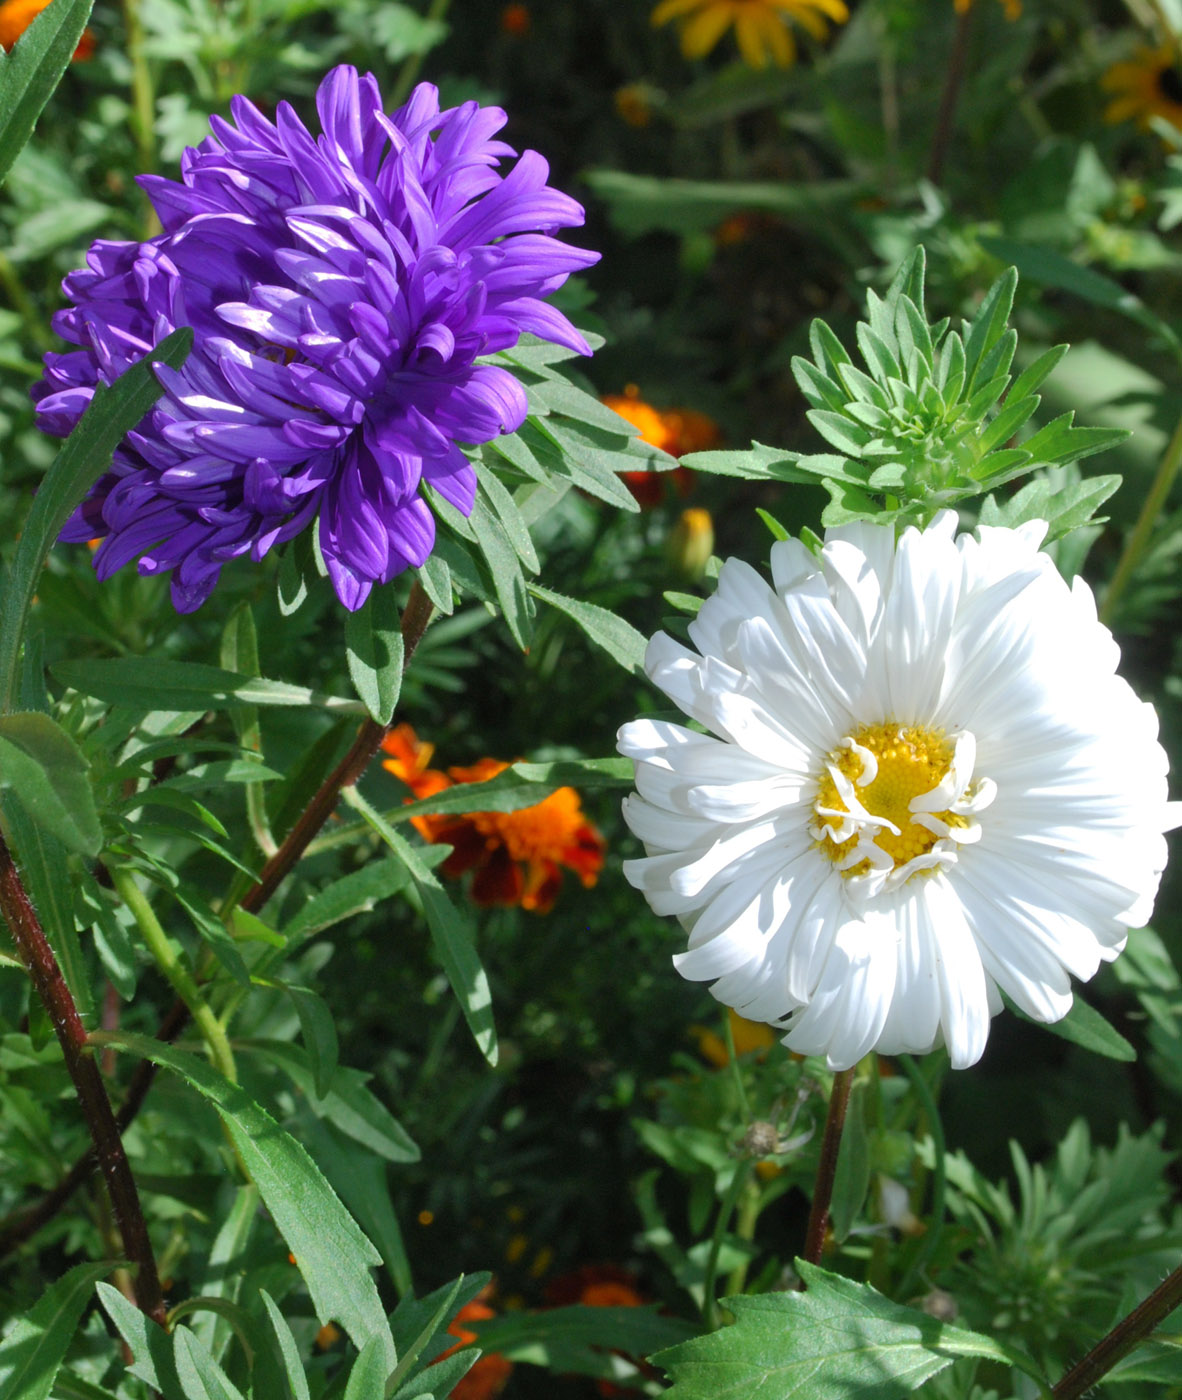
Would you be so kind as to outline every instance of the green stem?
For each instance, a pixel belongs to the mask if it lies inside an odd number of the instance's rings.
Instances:
[[[834,1078],[819,1159],[811,1208],[802,1258],[809,1263],[819,1264],[823,1251],[829,1220],[829,1213],[843,1128],[854,1076],[855,1067],[836,1073]]]
[[[235,1061],[225,1030],[204,999],[195,979],[185,966],[175,947],[157,918],[148,899],[138,886],[130,867],[110,867],[111,877],[117,892],[133,916],[140,934],[159,967],[178,996],[184,1003],[205,1041],[215,1068],[233,1083],[237,1079]]]
[[[936,1102],[915,1060],[910,1055],[900,1055],[899,1062],[910,1082],[926,1118],[928,1129],[932,1137],[935,1157],[931,1213],[931,1221],[921,1247],[897,1291],[895,1296],[906,1298],[913,1281],[919,1278],[937,1246],[943,1229],[946,1193],[946,1144]]]
[[[746,1183],[739,1204],[735,1232],[737,1237],[748,1242],[754,1239],[755,1228],[763,1203],[763,1193],[757,1182],[749,1179]],[[743,1258],[728,1277],[726,1288],[727,1296],[733,1296],[742,1292],[746,1282],[749,1263],[749,1259]]]
[[[405,101],[417,77],[422,64],[423,52],[409,54],[405,60],[396,80],[391,96],[391,109],[396,109]],[[424,19],[428,25],[434,22],[442,21],[448,11],[450,0],[431,0]]]
[[[136,1297],[139,1308],[163,1327],[165,1312],[158,1272],[137,1190],[107,1093],[76,1005],[5,842],[0,835],[0,910],[37,994],[49,1015],[91,1136],[94,1154],[107,1187],[126,1257],[137,1265]]]
[[[126,37],[126,50],[131,63],[132,115],[131,125],[136,142],[136,160],[143,172],[155,172],[157,160],[157,148],[155,132],[155,94],[153,76],[145,49],[145,37],[140,11],[140,0],[122,0]],[[143,236],[148,238],[159,232],[160,224],[149,202],[145,216]]]
[[[331,815],[343,789],[356,784],[379,749],[388,729],[367,718],[360,728],[348,752],[316,792],[274,855],[266,862],[258,882],[241,900],[241,908],[256,914],[268,901]],[[432,616],[433,605],[417,579],[411,590],[401,621],[404,649],[403,668],[407,666]]]
[[[736,1167],[730,1184],[719,1208],[706,1265],[703,1287],[702,1313],[705,1326],[713,1331],[719,1326],[718,1305],[714,1295],[720,1254],[723,1240],[740,1195],[747,1181],[750,1170],[750,1160],[744,1159]]]
[[[6,253],[0,250],[0,284],[13,310],[20,315],[25,331],[38,348],[43,351],[53,349],[56,342],[49,327],[38,313],[26,290],[25,285]]]
[[[1155,523],[1167,500],[1182,462],[1182,419],[1180,419],[1168,443],[1135,525],[1127,540],[1099,611],[1100,619],[1107,624],[1111,622],[1116,602],[1122,595],[1147,550]]]
[[[1180,1265],[1139,1305],[1124,1318],[1077,1364],[1054,1386],[1051,1393],[1055,1400],[1078,1400],[1092,1389],[1103,1376],[1140,1343],[1182,1302],[1182,1265]]]
[[[729,1009],[723,1008],[722,1020],[724,1041],[728,1052],[728,1062],[735,1085],[738,1100],[744,1123],[749,1125],[751,1121],[751,1113],[736,1053]]]

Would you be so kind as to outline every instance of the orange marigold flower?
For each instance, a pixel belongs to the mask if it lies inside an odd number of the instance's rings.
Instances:
[[[553,1306],[576,1304],[595,1307],[641,1307],[647,1301],[637,1289],[635,1275],[614,1264],[595,1264],[585,1266],[553,1281],[546,1291],[546,1301]],[[637,1393],[630,1387],[623,1387],[601,1380],[595,1383],[602,1397],[620,1397]],[[635,1358],[629,1358],[637,1364],[643,1374],[654,1375],[652,1368]],[[624,1352],[616,1350],[615,1355],[626,1356]]]
[[[4,0],[0,5],[0,48],[9,51],[31,23],[48,4],[50,0]],[[87,28],[83,33],[72,57],[77,61],[85,61],[93,55],[95,44],[94,34]]]
[[[473,811],[461,814],[432,814],[411,818],[424,840],[454,847],[439,869],[453,879],[472,871],[471,897],[480,906],[518,906],[533,912],[549,912],[562,884],[564,868],[574,871],[586,888],[595,885],[607,845],[582,811],[579,795],[572,787],[562,787],[534,806],[510,812]],[[447,773],[427,768],[434,747],[420,742],[410,726],[403,724],[384,739],[383,748],[390,756],[382,765],[407,784],[416,798],[422,798],[459,784],[481,784],[506,769],[509,763],[485,757],[472,766],[448,768]]]
[[[530,30],[532,23],[532,18],[528,7],[521,3],[511,3],[504,6],[500,14],[500,27],[504,33],[517,37],[523,36]]]
[[[628,384],[623,395],[605,395],[600,398],[602,403],[634,426],[642,440],[672,455],[671,448],[674,441],[674,433],[664,414],[639,397],[639,387],[634,384]]]
[[[715,446],[721,440],[717,424],[705,414],[689,409],[659,410],[639,397],[638,385],[628,384],[623,395],[603,395],[600,401],[633,425],[641,439],[673,456],[678,457]],[[678,497],[684,497],[692,487],[694,475],[691,469],[679,467],[670,472],[622,472],[621,479],[642,508],[660,505],[666,496],[666,483],[672,487]]]
[[[450,1400],[492,1400],[501,1393],[515,1364],[495,1352],[481,1356],[450,1392]],[[464,1326],[465,1322],[488,1320],[497,1314],[484,1300],[491,1293],[491,1284],[474,1299],[462,1307],[447,1328],[448,1333],[458,1338],[457,1344],[442,1353],[436,1360],[442,1360],[467,1345],[478,1342],[477,1334]]]

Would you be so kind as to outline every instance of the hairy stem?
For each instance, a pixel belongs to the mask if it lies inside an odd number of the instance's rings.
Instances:
[[[126,1257],[138,1266],[136,1291],[139,1308],[163,1327],[165,1311],[156,1265],[135,1182],[123,1148],[119,1129],[78,1010],[5,842],[0,835],[0,909],[36,991],[51,1020],[92,1138],[94,1155],[107,1187]]]
[[[204,1038],[214,1065],[227,1079],[236,1083],[236,1070],[234,1058],[225,1030],[205,1000],[195,979],[188,970],[155,914],[148,899],[138,886],[131,870],[125,866],[112,868],[110,872],[116,890],[133,917],[142,938],[157,964],[184,1005]]]
[[[1120,1360],[1149,1336],[1152,1332],[1182,1301],[1182,1265],[1180,1265],[1139,1305],[1124,1318],[1079,1362],[1054,1386],[1051,1393],[1055,1400],[1076,1400],[1088,1393],[1107,1372]]]
[[[255,914],[265,905],[331,813],[343,786],[355,784],[376,752],[386,731],[371,721],[364,722],[350,750],[324,782],[274,856],[267,863],[258,882],[241,901],[241,907]],[[15,1212],[0,1222],[0,1259],[52,1220],[91,1172],[95,1155],[88,1152],[40,1202]],[[413,584],[401,621],[405,670],[429,622],[434,608],[418,581]],[[136,1117],[154,1079],[157,1066],[146,1059],[138,1064],[129,1082],[127,1095],[116,1119],[118,1132],[123,1132]],[[157,1039],[170,1043],[180,1034],[190,1018],[190,1008],[179,994],[157,1029]],[[129,1246],[128,1258],[135,1258]]]
[[[1110,624],[1117,600],[1121,597],[1148,548],[1153,529],[1172,488],[1182,461],[1182,420],[1180,420],[1168,443],[1135,525],[1127,540],[1099,611],[1101,621]]]
[[[810,1263],[818,1264],[822,1256],[829,1219],[829,1213],[843,1128],[855,1071],[851,1068],[836,1073],[832,1086],[802,1258]]]

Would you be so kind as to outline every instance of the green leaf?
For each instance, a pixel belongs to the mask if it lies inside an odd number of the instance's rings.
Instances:
[[[532,609],[518,554],[501,522],[478,495],[473,505],[471,519],[476,532],[475,539],[487,566],[502,613],[518,646],[524,651],[528,650],[532,629]]]
[[[9,787],[31,817],[70,849],[91,857],[96,856],[102,844],[102,833],[88,775],[89,764],[71,737],[49,715],[33,713],[0,715],[0,788]]]
[[[453,1306],[453,1302],[462,1287],[464,1281],[462,1274],[450,1287],[433,1313],[410,1344],[403,1349],[397,1368],[390,1377],[387,1386],[387,1394],[394,1393],[402,1382],[412,1374],[418,1360],[437,1333],[445,1327]]]
[[[186,1400],[244,1400],[242,1394],[232,1383],[191,1330],[185,1327],[177,1327],[172,1334],[176,1372]],[[371,1337],[371,1343],[380,1345],[380,1337]]]
[[[253,1184],[243,1184],[236,1189],[233,1202],[214,1239],[198,1298],[189,1301],[209,1308],[209,1314],[197,1320],[194,1330],[215,1360],[220,1360],[237,1321],[235,1312],[222,1313],[213,1304],[232,1305],[238,1297],[242,1277],[241,1263],[259,1216],[259,1191]],[[181,1313],[174,1309],[170,1317],[175,1322]],[[239,1333],[242,1344],[247,1345],[247,1338]]]
[[[348,1067],[336,1066],[324,1095],[317,1094],[309,1053],[287,1041],[257,1039],[241,1042],[277,1063],[302,1090],[313,1113],[331,1122],[346,1135],[387,1160],[398,1163],[410,1163],[420,1160],[420,1150],[401,1125],[366,1086],[370,1075]]]
[[[408,870],[419,897],[437,954],[479,1048],[491,1065],[496,1065],[497,1041],[488,980],[476,951],[474,930],[469,915],[453,903],[417,849],[407,842],[353,787],[343,794]]]
[[[262,1372],[256,1378],[255,1394],[259,1397],[273,1397],[277,1400],[311,1400],[308,1384],[295,1340],[288,1325],[274,1302],[265,1290],[259,1290],[270,1324],[269,1345],[263,1348],[256,1360],[256,1368]],[[263,1379],[270,1380],[271,1384],[264,1389]]]
[[[808,1288],[804,1293],[785,1292],[727,1298],[724,1305],[735,1315],[735,1324],[683,1343],[652,1358],[674,1381],[668,1400],[836,1400],[895,1400],[912,1392],[959,1357],[979,1357],[1009,1365],[1012,1357],[990,1338],[940,1322],[919,1311],[890,1301],[871,1288],[798,1260],[797,1267]]]
[[[226,709],[241,705],[321,708],[335,714],[364,715],[365,705],[352,700],[320,694],[302,686],[250,676],[202,664],[144,657],[59,662],[51,668],[53,675],[64,684],[109,703],[146,711]]]
[[[323,1120],[317,1120],[308,1127],[309,1148],[332,1185],[381,1254],[388,1274],[400,1296],[405,1298],[412,1290],[412,1273],[401,1230],[391,1200],[387,1168],[376,1154],[357,1152],[352,1141]]]
[[[95,1283],[113,1270],[112,1262],[102,1261],[76,1265],[50,1286],[31,1309],[19,1319],[0,1345],[0,1400],[46,1400],[92,1294]]]
[[[866,1121],[867,1080],[858,1079],[852,1087],[844,1130],[842,1134],[834,1180],[831,1208],[832,1227],[835,1238],[840,1242],[848,1238],[866,1198],[871,1178],[871,1145]]]
[[[300,1022],[303,1042],[308,1055],[316,1098],[323,1099],[328,1093],[338,1066],[339,1045],[334,1017],[324,1000],[315,992],[307,988],[283,983],[282,989],[292,1001]]]
[[[93,1013],[90,970],[83,955],[77,930],[72,874],[65,847],[51,832],[32,820],[23,806],[6,800],[5,811],[11,845],[23,874],[27,889],[81,1015],[86,1021]],[[30,1008],[30,1016],[34,1017],[41,1004],[36,998]]]
[[[651,176],[610,169],[593,169],[583,172],[583,179],[606,201],[613,224],[625,235],[636,236],[655,230],[671,232],[683,237],[688,232],[711,230],[730,214],[750,210],[760,210],[797,219],[810,218],[822,226],[833,210],[847,210],[862,196],[875,193],[872,188],[854,180],[803,181],[795,184],[784,181],[713,182]],[[744,88],[753,83],[755,76],[747,69],[742,76]]]
[[[630,623],[602,607],[570,598],[540,586],[531,584],[528,590],[535,596],[561,611],[575,621],[588,637],[627,670],[644,677],[644,656],[648,641]]]
[[[310,899],[283,928],[290,945],[309,937],[357,913],[370,911],[380,903],[409,884],[410,876],[404,865],[397,861],[372,859],[361,869],[344,876]]]
[[[98,954],[104,970],[121,997],[129,1001],[134,994],[137,978],[135,950],[128,930],[118,917],[113,906],[105,897],[91,873],[85,869],[78,872],[76,889],[78,922],[82,927],[90,926]]]
[[[91,1039],[97,1044],[109,1044],[141,1056],[180,1075],[217,1109],[275,1224],[287,1244],[306,1283],[319,1321],[339,1320],[358,1348],[375,1335],[389,1338],[385,1314],[368,1268],[381,1260],[303,1148],[239,1086],[231,1083],[198,1057],[163,1042],[123,1032],[93,1032]],[[393,1348],[389,1342],[390,1364],[394,1365]]]
[[[128,1368],[129,1372],[169,1398],[183,1394],[181,1384],[177,1376],[173,1350],[169,1334],[149,1318],[117,1289],[100,1281],[96,1286],[100,1301],[135,1358]]]
[[[1055,1035],[1103,1057],[1123,1062],[1133,1062],[1138,1058],[1135,1049],[1098,1011],[1076,994],[1067,1015],[1055,1022],[1042,1022],[1030,1017],[1008,999],[1004,998],[1008,1007],[1021,1019],[1040,1026]]]
[[[965,394],[969,396],[981,388],[981,384],[990,373],[985,368],[989,354],[1007,333],[1008,321],[1018,280],[1018,271],[1011,266],[996,280],[987,292],[971,324],[965,326],[963,331],[966,374]]]
[[[383,1351],[380,1337],[374,1336],[362,1349],[351,1368],[343,1400],[379,1400],[384,1395],[387,1377],[390,1373],[387,1353]]]
[[[92,0],[54,0],[32,22],[8,55],[0,54],[0,186],[4,182],[17,157],[30,138],[40,115],[72,58],[92,9]]]
[[[546,763],[516,763],[491,778],[478,783],[457,784],[427,798],[405,804],[385,815],[391,824],[403,823],[418,815],[446,813],[499,812],[515,811],[536,805],[561,787],[574,786],[587,790],[603,787],[631,787],[634,783],[634,767],[631,760],[620,758],[578,760],[559,760]]]
[[[1135,295],[1107,276],[1079,264],[1048,247],[1030,245],[1002,237],[982,237],[980,241],[985,250],[1000,260],[1013,263],[1024,278],[1043,286],[1050,286],[1073,293],[1090,303],[1122,314],[1159,336],[1171,349],[1178,351],[1182,346],[1172,328],[1152,311]]]
[[[398,700],[403,674],[404,650],[400,615],[390,586],[373,588],[364,604],[358,611],[345,613],[345,638],[348,667],[354,687],[373,720],[381,726],[388,726]]]
[[[639,1357],[689,1341],[693,1336],[694,1328],[681,1318],[661,1315],[655,1305],[638,1307],[573,1305],[534,1312],[521,1310],[471,1325],[471,1330],[476,1332],[482,1349],[511,1357],[536,1359],[552,1346],[568,1346],[614,1348]]]
[[[209,908],[201,892],[191,886],[179,884],[170,891],[187,913],[201,937],[208,945],[225,971],[242,987],[250,986],[250,974],[232,936],[226,926]]]
[[[540,565],[528,527],[520,512],[512,494],[493,471],[484,471],[478,475],[479,490],[487,498],[524,567],[535,573],[539,571]]]
[[[183,364],[192,341],[192,330],[183,329],[173,332],[147,356],[125,372],[112,386],[98,385],[84,415],[61,449],[37,492],[9,568],[0,584],[0,713],[11,710],[19,671],[18,660],[29,608],[46,555],[70,515],[102,473],[108,468],[113,452],[127,432],[136,426],[159,396],[162,388],[151,373],[152,363],[164,363],[176,369]],[[0,71],[0,111],[7,99],[13,58]],[[56,0],[26,32],[26,37],[64,2]],[[84,0],[73,0],[83,17],[89,8]]]

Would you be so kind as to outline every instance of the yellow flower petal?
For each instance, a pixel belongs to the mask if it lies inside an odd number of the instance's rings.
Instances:
[[[688,58],[701,58],[712,50],[728,27],[734,22],[735,16],[728,0],[718,0],[687,21],[681,33],[681,46],[683,54]]]

